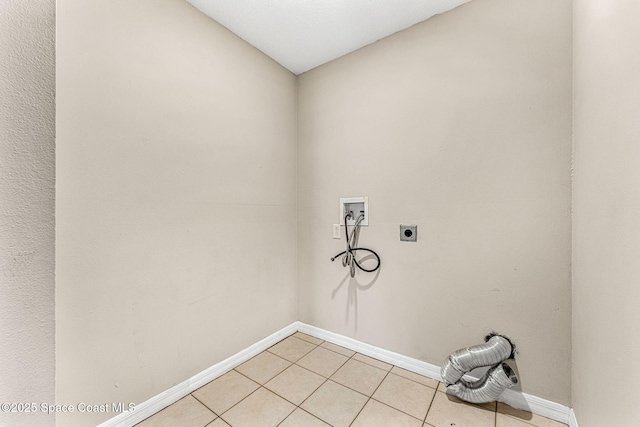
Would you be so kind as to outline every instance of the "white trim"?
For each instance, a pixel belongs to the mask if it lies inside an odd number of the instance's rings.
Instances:
[[[305,333],[312,336],[349,349],[365,355],[416,373],[441,381],[440,368],[422,361],[396,353],[341,335],[330,332],[301,322],[299,332]]]
[[[337,334],[312,326],[300,322],[299,331],[377,359],[442,382],[440,367],[435,365],[396,353]],[[511,389],[505,391],[499,400],[517,409],[522,409],[538,415],[564,423],[569,424],[572,411],[569,407],[547,400]],[[478,379],[467,376],[470,380]]]
[[[285,338],[295,333],[299,328],[299,322],[295,322],[265,338],[245,349],[165,391],[136,406],[134,411],[126,411],[102,423],[97,427],[120,427],[133,426],[186,396],[206,384],[236,367]]]
[[[369,214],[368,200],[368,196],[362,196],[360,197],[356,197],[340,198],[340,225],[345,227],[345,218],[344,205],[351,203],[364,203],[364,217],[360,224],[362,226],[368,226]],[[358,215],[356,215],[351,219],[347,221],[347,225],[354,226]]]
[[[285,338],[298,331],[349,349],[424,376],[441,381],[440,367],[338,334],[300,322],[295,322],[252,345],[246,349],[201,372],[193,377],[167,390],[136,406],[134,411],[127,411],[102,423],[97,427],[126,427],[135,425],[241,364]],[[566,406],[518,391],[506,390],[501,397],[501,401],[517,409],[523,409],[538,415],[552,419],[567,424],[571,427],[579,427],[573,410]]]
[[[514,408],[528,411],[534,414],[555,420],[565,424],[569,424],[571,409],[567,406],[519,391],[511,389],[506,389],[498,400]]]
[[[573,409],[571,409],[570,414],[569,423],[569,427],[579,427],[575,413]]]

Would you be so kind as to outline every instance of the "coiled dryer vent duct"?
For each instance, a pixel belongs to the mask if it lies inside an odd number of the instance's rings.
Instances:
[[[441,375],[447,386],[447,393],[469,402],[476,403],[483,403],[496,400],[505,389],[517,384],[518,380],[514,372],[507,364],[503,363],[506,359],[513,358],[515,354],[515,345],[506,337],[492,333],[485,338],[485,344],[479,345],[458,350],[449,356],[448,361],[441,367]],[[477,368],[491,366],[483,378],[473,382],[461,380],[465,374]]]
[[[489,334],[485,339],[485,344],[479,345],[458,350],[449,356],[448,361],[441,367],[441,374],[444,382],[448,385],[454,384],[460,380],[464,374],[469,372],[479,367],[492,366],[514,357],[515,351],[515,347],[509,339],[503,336],[495,334]]]
[[[504,390],[514,386],[518,381],[516,376],[512,369],[505,363],[501,363],[488,370],[484,377],[478,381],[472,382],[461,380],[457,383],[447,387],[446,393],[457,397],[468,402],[475,403],[484,403],[497,400]]]

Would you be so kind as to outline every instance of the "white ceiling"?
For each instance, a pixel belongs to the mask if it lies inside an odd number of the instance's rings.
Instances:
[[[454,8],[471,0],[186,0],[191,4],[294,73],[299,74],[425,20],[432,16]]]

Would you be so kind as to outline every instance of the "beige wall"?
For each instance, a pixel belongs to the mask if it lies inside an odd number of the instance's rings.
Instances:
[[[568,171],[567,123],[569,71],[568,2],[477,1],[300,77],[300,307],[302,320],[435,363],[492,329],[514,336],[520,350],[517,363],[525,392],[568,403]],[[295,137],[293,76],[188,7],[174,2],[102,3],[59,1],[58,98],[58,402],[143,401],[295,319],[293,219],[295,200]],[[634,400],[639,376],[632,368],[640,353],[634,325],[638,324],[638,174],[637,76],[640,66],[637,43],[639,6],[631,1],[575,1],[574,62],[573,366],[572,403],[581,426],[629,425],[640,417]],[[1,400],[54,401],[53,294],[53,2],[2,2],[0,80],[1,248]],[[346,271],[327,260],[345,242],[330,239],[339,197],[367,194],[371,199],[371,226],[363,231],[361,243],[381,252],[384,267],[374,284],[367,274],[345,281]],[[3,413],[0,423],[15,425],[52,425],[54,417],[19,418]],[[418,223],[418,244],[398,243],[398,223]],[[61,425],[82,425],[109,417],[60,418]],[[608,381],[602,371],[614,366],[624,371],[625,381]]]
[[[621,426],[639,425],[640,415],[638,384],[640,380],[637,363],[640,358],[640,262],[640,122],[638,115],[640,108],[640,26],[640,3],[632,0],[576,0],[574,11],[575,32],[574,43],[574,101],[573,274],[573,389],[572,402],[580,427]]]
[[[570,404],[571,303],[570,298],[570,209],[572,5],[570,0],[476,0],[304,74],[299,77],[299,301],[301,321],[439,365],[453,350],[481,342],[484,334],[494,330],[512,337],[518,345],[517,367],[524,392],[564,404]],[[383,260],[379,276],[359,272],[355,279],[347,279],[347,269],[328,259],[342,249],[345,241],[331,239],[332,223],[338,223],[338,198],[369,195],[370,226],[363,228],[359,245],[377,250]],[[418,243],[401,243],[398,236],[400,224],[418,224]]]
[[[55,358],[54,335],[54,210],[55,66],[55,2],[48,0],[11,0],[0,2],[0,403],[54,402],[54,380]],[[0,426],[53,426],[55,421],[54,416],[38,413],[9,413],[0,411]]]
[[[569,160],[571,24],[569,1],[479,0],[305,74],[300,79],[299,307],[301,320],[437,364],[452,350],[473,342],[492,329],[511,335],[519,346],[517,365],[525,392],[569,404]],[[144,400],[295,320],[295,147],[295,80],[289,73],[185,5],[175,2],[80,2],[58,1],[58,187],[57,398],[58,402]],[[575,4],[573,286],[573,404],[581,425],[628,424],[639,418],[634,399],[638,374],[631,369],[640,351],[634,331],[638,301],[638,187],[636,98],[638,5],[631,1],[578,0]],[[6,2],[2,4],[2,97],[2,217],[17,222],[2,226],[2,349],[2,396],[53,399],[52,181],[53,4],[49,2]],[[340,196],[369,195],[372,225],[363,230],[361,243],[380,251],[384,268],[372,284],[370,274],[347,280],[345,270],[328,260],[345,242],[330,239]],[[419,243],[401,245],[396,234],[399,223],[419,224]],[[615,365],[629,381],[603,381],[601,371]],[[61,425],[83,425],[109,417],[60,418]],[[53,417],[6,422],[47,425]],[[25,61],[11,62],[15,51],[29,54]],[[7,308],[27,305],[29,313]]]
[[[107,1],[59,0],[57,9],[57,183],[56,400],[61,404],[120,402],[141,402],[190,377],[296,320],[296,93],[295,76],[181,0]],[[116,414],[77,414],[58,417],[59,426],[92,425]]]

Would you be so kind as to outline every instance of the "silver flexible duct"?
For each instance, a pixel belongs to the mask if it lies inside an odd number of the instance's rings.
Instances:
[[[451,354],[441,369],[441,375],[444,382],[448,385],[446,393],[472,403],[484,403],[496,400],[504,390],[515,385],[518,381],[514,372],[504,361],[515,356],[515,345],[506,337],[493,333],[485,337],[485,344],[479,345],[458,350]],[[492,366],[481,379],[472,382],[461,379],[465,374],[479,367]]]
[[[513,386],[518,382],[516,375],[510,367],[505,363],[501,363],[489,369],[483,378],[477,381],[471,382],[462,380],[457,383],[447,387],[446,393],[457,397],[468,402],[475,403],[484,403],[497,400],[504,390]]]
[[[478,367],[491,366],[495,365],[509,358],[512,358],[515,352],[515,347],[508,338],[500,335],[492,334],[486,337],[486,343],[481,345],[474,346],[458,350],[449,356],[448,361],[441,367],[441,374],[444,382],[448,385],[455,384],[462,378],[465,373],[469,372]]]

